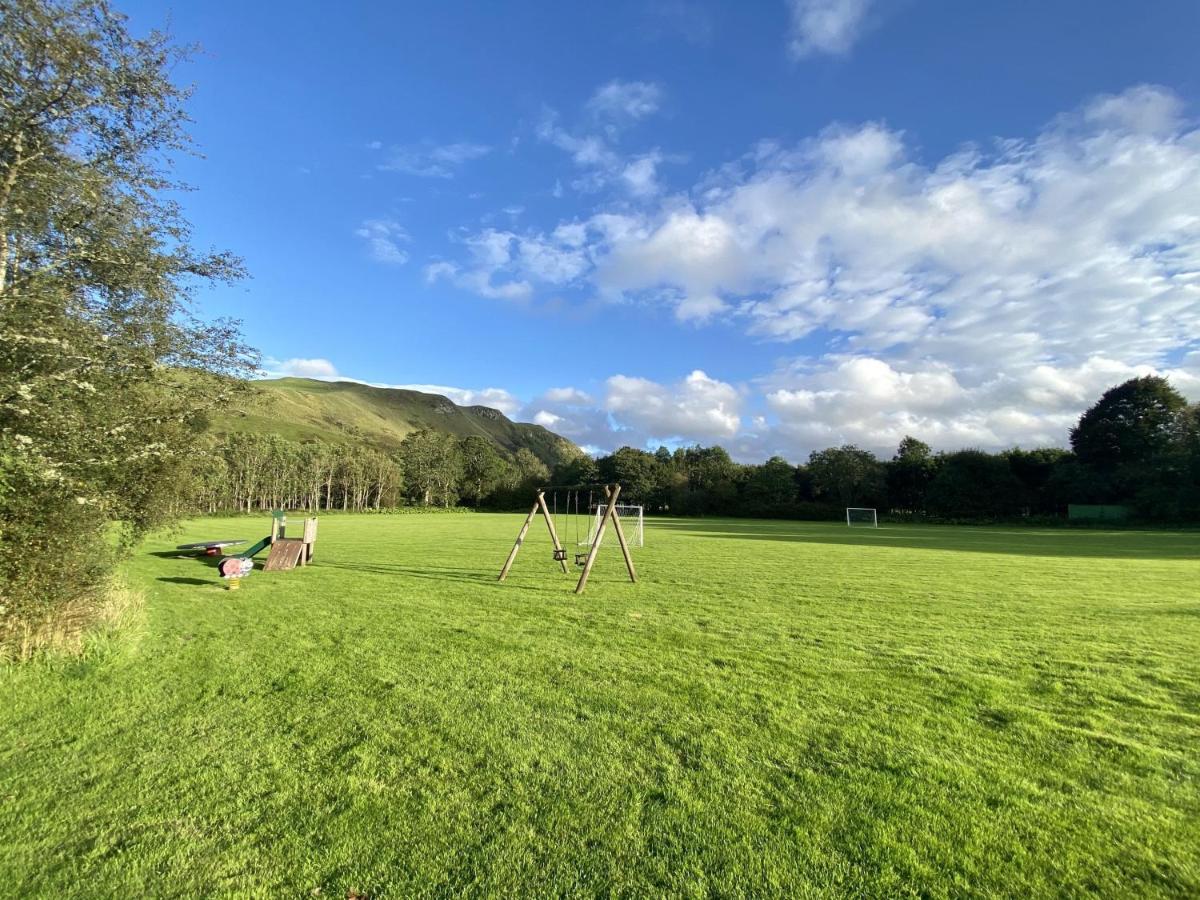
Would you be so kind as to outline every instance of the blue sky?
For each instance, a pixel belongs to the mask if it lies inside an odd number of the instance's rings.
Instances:
[[[196,85],[193,132],[206,158],[180,161],[180,175],[198,189],[183,198],[198,241],[241,253],[253,279],[199,296],[205,314],[238,316],[272,371],[400,385],[435,385],[457,400],[494,404],[516,418],[543,423],[589,447],[720,441],[746,460],[777,452],[798,461],[814,448],[850,441],[884,452],[909,432],[941,448],[1062,443],[1073,419],[1105,387],[1135,372],[1164,371],[1188,395],[1200,400],[1200,68],[1194,60],[1200,5],[1189,2],[950,2],[946,0],[762,0],[747,4],[661,0],[583,5],[545,2],[401,4],[148,3],[122,2],[136,29],[165,24],[206,51],[177,74]]]

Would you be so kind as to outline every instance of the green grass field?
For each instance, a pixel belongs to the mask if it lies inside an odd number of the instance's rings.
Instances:
[[[617,548],[606,548],[583,598],[554,566],[544,531],[534,531],[507,584],[494,581],[521,517],[466,515],[323,518],[315,567],[284,574],[254,573],[236,593],[221,590],[208,563],[163,552],[188,539],[262,536],[267,518],[201,521],[145,547],[127,570],[146,600],[141,622],[81,660],[46,660],[0,671],[0,893],[4,896],[328,896],[566,895],[683,896],[1198,896],[1200,884],[1200,534],[912,527],[849,530],[841,525],[710,520],[649,522],[637,586],[624,582]]]

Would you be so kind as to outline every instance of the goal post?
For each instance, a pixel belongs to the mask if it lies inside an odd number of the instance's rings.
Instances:
[[[644,507],[640,505],[618,503],[614,509],[620,520],[628,545],[640,548],[644,546]],[[593,544],[607,510],[607,504],[599,503],[590,524],[587,539],[579,542],[580,546]]]
[[[846,523],[848,527],[878,527],[878,523],[877,512],[875,508],[855,508],[851,507],[846,509]]]

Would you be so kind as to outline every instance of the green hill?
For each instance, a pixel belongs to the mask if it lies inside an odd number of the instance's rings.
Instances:
[[[348,381],[328,382],[299,378],[284,378],[254,382],[254,396],[244,407],[212,423],[215,433],[272,433],[294,441],[317,440],[333,443],[367,443],[386,450],[394,450],[408,434],[423,427],[460,436],[480,435],[490,439],[509,456],[525,447],[549,465],[566,455],[580,452],[574,444],[538,425],[512,422],[500,411],[484,406],[458,406],[444,396],[409,390],[373,387]]]

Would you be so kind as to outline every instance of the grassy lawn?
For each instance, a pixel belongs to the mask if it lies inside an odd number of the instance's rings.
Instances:
[[[515,515],[325,517],[314,567],[286,574],[255,572],[236,593],[222,590],[207,562],[162,552],[185,540],[262,536],[268,518],[202,521],[147,546],[129,566],[129,581],[147,596],[141,623],[120,641],[88,656],[0,670],[0,896],[316,896],[510,895],[734,896],[879,895],[1195,896],[1200,894],[1200,534],[911,527],[849,530],[843,525],[710,520],[648,522],[638,585],[624,583],[618,550],[606,547],[583,598],[554,566],[544,529],[533,531],[507,584],[494,581],[521,519]]]

